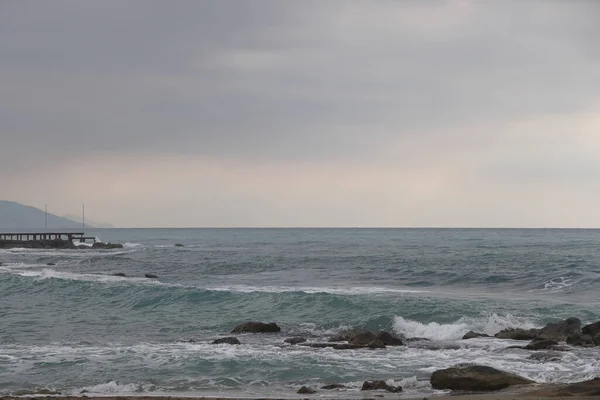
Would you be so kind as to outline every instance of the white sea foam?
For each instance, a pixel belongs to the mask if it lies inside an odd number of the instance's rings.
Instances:
[[[58,271],[49,268],[45,268],[40,270],[17,270],[9,269],[2,271],[25,277],[29,277],[39,279],[55,279],[92,282],[109,283],[128,283],[139,284],[158,285],[162,284],[157,281],[145,278],[135,277],[123,277],[110,275],[78,273],[62,271]]]
[[[399,334],[409,337],[422,337],[437,340],[456,340],[461,339],[464,334],[470,330],[472,330],[492,335],[505,328],[521,328],[528,329],[538,327],[533,321],[521,318],[517,318],[509,314],[505,315],[499,315],[495,313],[491,313],[486,316],[479,318],[461,318],[454,323],[446,324],[442,324],[435,322],[431,322],[426,324],[411,320],[398,316],[394,317],[394,330]]]
[[[428,291],[421,290],[380,287],[313,287],[291,286],[261,286],[239,285],[226,285],[222,286],[207,287],[206,290],[215,291],[238,292],[244,293],[261,292],[274,293],[297,292],[303,292],[309,294],[315,294],[324,293],[346,295],[384,294],[421,293],[425,293]]]

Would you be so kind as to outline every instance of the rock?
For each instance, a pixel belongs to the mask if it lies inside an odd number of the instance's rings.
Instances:
[[[317,392],[315,389],[306,386],[302,386],[297,392],[299,394],[313,394]]]
[[[386,345],[380,340],[373,340],[373,341],[368,343],[366,346],[367,347],[371,349],[381,349],[386,348]]]
[[[55,266],[56,264],[52,262],[48,262],[47,265],[48,266]]]
[[[507,328],[495,334],[494,337],[502,339],[523,340],[532,340],[537,337],[540,331],[539,329],[532,329],[526,330],[519,328]]]
[[[593,323],[585,326],[581,329],[582,333],[590,336],[593,337],[600,333],[600,321]]]
[[[90,247],[93,249],[110,249],[123,248],[123,246],[122,244],[114,243],[110,243],[96,242]],[[83,246],[86,247],[88,246]]]
[[[540,340],[534,340],[527,345],[527,346],[523,347],[523,349],[528,350],[544,350],[550,348],[550,347],[558,344],[558,342],[553,340],[547,340],[544,339]]]
[[[579,398],[595,396],[600,396],[600,378],[597,377],[593,379],[586,381],[563,385],[564,386],[546,388],[536,391],[528,393],[528,395],[539,397],[554,397],[567,398],[571,397],[575,398]]]
[[[596,345],[592,337],[592,336],[585,334],[581,333],[577,333],[571,335],[566,338],[566,343],[572,346],[585,347],[595,347]]]
[[[477,333],[473,331],[469,331],[461,338],[464,340],[471,339],[481,337],[489,337],[489,335],[482,333]]]
[[[440,370],[434,371],[430,379],[430,383],[434,389],[446,389],[464,391],[493,391],[503,389],[513,385],[530,384],[534,382],[514,374],[498,370],[492,367],[469,364],[460,364],[449,368]]]
[[[362,386],[361,391],[376,390],[385,390],[389,392],[396,393],[403,391],[402,387],[391,386],[386,383],[385,381],[381,380],[376,380],[374,381],[364,381],[363,385]]]
[[[553,362],[562,360],[560,356],[554,353],[548,352],[536,352],[538,353],[531,354],[527,359],[543,362]]]
[[[212,344],[224,344],[237,345],[241,344],[239,340],[235,337],[223,337],[225,338],[220,338],[213,341]]]
[[[320,388],[324,390],[329,390],[340,389],[345,388],[345,385],[337,383],[333,383],[335,384],[329,384],[322,387]]]
[[[126,274],[121,272],[117,272],[119,273],[113,273],[112,276],[122,277],[126,277]]]
[[[154,274],[147,273],[143,276],[145,276],[145,278],[152,279],[156,279],[160,278],[158,276]]]
[[[288,343],[292,345],[293,345],[306,342],[307,340],[306,338],[302,337],[291,337],[293,338],[288,338],[284,340],[284,343]]]
[[[375,340],[376,340],[376,335],[372,333],[367,331],[362,331],[364,332],[359,332],[353,335],[348,339],[348,343],[352,344],[361,345],[367,345]]]
[[[346,350],[363,349],[368,347],[364,345],[360,345],[340,343],[327,342],[325,343],[302,343],[298,345],[315,348],[331,348],[337,350]]]
[[[177,243],[173,246],[178,247],[184,247],[184,245],[180,243]]]
[[[354,329],[355,330],[346,331],[334,336],[329,339],[329,342],[334,342],[349,341],[350,338],[359,333],[365,332],[360,330]]]
[[[281,328],[275,323],[251,322],[246,322],[248,323],[241,324],[235,327],[230,333],[271,333],[280,332]]]
[[[375,337],[377,341],[378,340],[382,342],[387,346],[400,346],[404,345],[403,341],[400,339],[385,331],[380,331]]]
[[[597,334],[593,337],[593,341],[596,346],[600,346],[600,333],[598,334]]]
[[[572,335],[581,333],[581,321],[577,318],[569,318],[561,322],[555,323],[551,323],[547,324],[544,328],[542,328],[536,338],[543,339],[548,339],[558,341],[565,341],[567,337]]]

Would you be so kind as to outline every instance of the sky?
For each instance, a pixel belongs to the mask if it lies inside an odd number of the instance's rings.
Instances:
[[[0,193],[0,198],[47,209],[56,214],[78,214],[85,202],[86,218],[126,227],[600,227],[600,23],[600,3],[591,1],[444,1],[260,0],[152,1],[7,0],[0,2]]]

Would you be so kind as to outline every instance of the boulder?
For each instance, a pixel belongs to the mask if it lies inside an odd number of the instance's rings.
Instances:
[[[352,344],[361,345],[367,345],[375,340],[376,340],[376,335],[372,333],[367,331],[362,331],[364,332],[360,332],[353,335],[348,339],[348,343]]]
[[[158,276],[154,274],[147,273],[143,276],[145,276],[145,278],[152,279],[156,279],[160,278]]]
[[[533,329],[525,330],[521,328],[507,328],[502,330],[493,336],[500,339],[525,340],[533,340],[539,333],[540,329]]]
[[[582,333],[593,337],[596,335],[600,333],[600,321],[593,323],[585,326],[581,328]]]
[[[527,346],[523,347],[523,349],[528,350],[544,350],[549,348],[558,344],[558,342],[553,340],[547,340],[543,339],[541,340],[534,340],[527,345]]]
[[[246,322],[235,327],[230,333],[271,333],[280,332],[281,328],[275,323],[251,322]]]
[[[585,347],[595,347],[596,345],[592,337],[592,336],[585,334],[581,333],[577,333],[571,335],[566,338],[566,343],[572,346]]]
[[[127,277],[125,273],[121,272],[116,272],[118,273],[113,273],[112,276],[123,277]]]
[[[543,339],[547,339],[559,341],[565,341],[568,337],[572,335],[581,333],[581,321],[577,318],[569,318],[565,320],[557,323],[551,323],[547,324],[544,328],[542,328],[536,338]]]
[[[396,393],[403,391],[402,387],[391,386],[386,383],[386,381],[380,380],[373,381],[364,381],[360,391],[377,390],[385,390],[389,392]]]
[[[464,340],[471,339],[481,337],[489,337],[489,335],[482,333],[478,333],[473,331],[469,331],[461,338]]]
[[[381,349],[386,348],[386,345],[380,340],[374,340],[370,342],[365,346],[371,349]]]
[[[173,246],[178,247],[184,247],[184,245],[180,243],[177,243]]]
[[[302,386],[297,392],[299,394],[313,394],[317,392],[315,389],[306,386]]]
[[[324,390],[330,390],[346,388],[344,384],[335,383],[333,384],[329,384],[322,387],[320,388]]]
[[[598,334],[597,334],[593,337],[593,341],[596,346],[600,346],[600,333]]]
[[[387,346],[400,346],[404,345],[403,341],[400,339],[385,331],[381,331],[376,334],[375,339],[381,341]]]
[[[293,338],[288,338],[283,341],[286,343],[288,343],[293,345],[306,342],[307,340],[306,338],[302,337],[291,337]]]
[[[458,391],[496,391],[510,386],[524,384],[530,384],[534,382],[514,374],[498,370],[492,367],[469,364],[460,364],[449,368],[440,370],[434,371],[430,379],[430,383],[434,389],[439,389],[443,390],[448,389]]]
[[[226,344],[237,345],[241,344],[239,340],[235,337],[223,337],[225,338],[220,338],[213,341],[212,344]]]

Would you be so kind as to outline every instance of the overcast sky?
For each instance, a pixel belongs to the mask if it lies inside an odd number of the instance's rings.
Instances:
[[[600,227],[600,3],[591,1],[321,1],[228,1],[42,1],[6,0],[0,4],[0,197],[64,214],[78,214],[84,201],[88,218],[122,227],[249,226]]]

